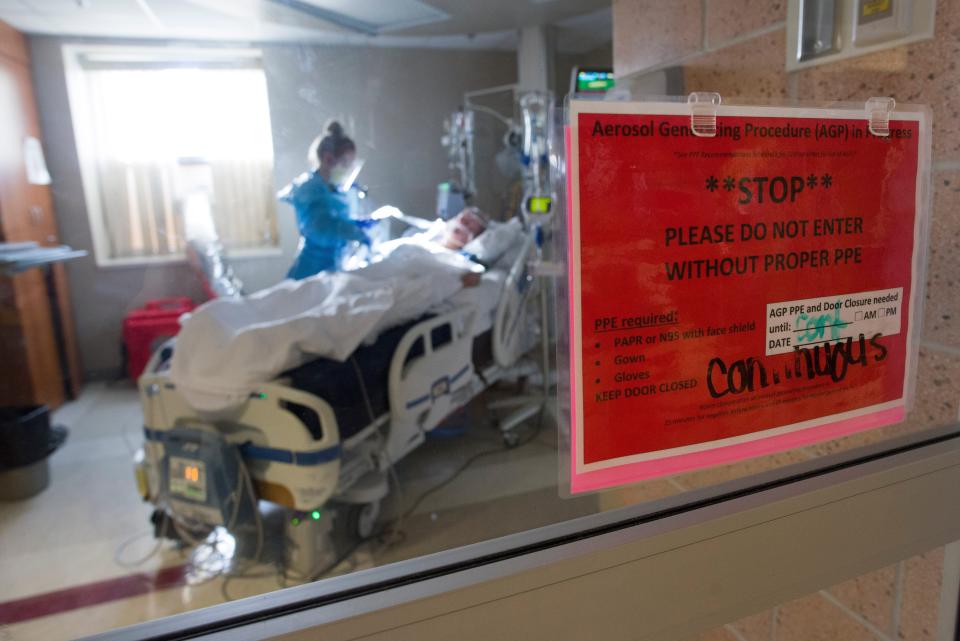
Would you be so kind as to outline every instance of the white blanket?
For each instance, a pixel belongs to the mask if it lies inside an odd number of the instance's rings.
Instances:
[[[325,273],[300,281],[287,280],[246,298],[212,300],[183,317],[170,372],[171,379],[194,409],[211,412],[226,410],[245,401],[258,384],[272,379],[280,373],[319,356],[343,361],[365,340],[373,340],[380,331],[415,318],[456,294],[462,287],[462,275],[476,267],[467,258],[451,252],[434,253],[415,245],[399,247],[380,262],[352,272]]]

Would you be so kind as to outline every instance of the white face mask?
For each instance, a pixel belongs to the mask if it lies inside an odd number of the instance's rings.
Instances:
[[[364,160],[360,159],[354,159],[351,163],[343,164],[339,164],[332,168],[330,174],[330,183],[338,190],[344,192],[350,189],[364,165]]]

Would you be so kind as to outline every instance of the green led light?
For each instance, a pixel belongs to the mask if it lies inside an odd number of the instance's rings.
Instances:
[[[301,521],[300,518],[296,517],[293,517],[291,521],[292,525],[297,526],[299,525]]]
[[[311,517],[315,520],[319,520],[321,516],[321,512],[319,510],[315,510],[311,512]]]
[[[267,398],[267,394],[262,392],[258,395],[260,399],[265,399]]]
[[[552,199],[549,197],[530,197],[528,200],[528,212],[533,213],[545,214],[549,213],[552,207]]]

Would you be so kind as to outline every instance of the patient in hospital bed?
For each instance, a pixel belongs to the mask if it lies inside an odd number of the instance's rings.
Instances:
[[[479,285],[484,266],[468,257],[471,249],[485,253],[487,249],[479,241],[489,234],[491,239],[515,238],[520,226],[504,224],[484,233],[487,223],[479,213],[465,210],[453,222],[436,229],[430,235],[390,241],[366,266],[352,271],[327,272],[299,281],[287,280],[248,297],[211,300],[183,318],[169,376],[196,410],[222,411],[243,403],[257,385],[318,356],[345,361],[360,344],[374,340],[383,330],[417,318],[456,297],[466,287]]]
[[[507,223],[490,222],[485,214],[478,207],[467,207],[454,217],[446,221],[413,221],[420,231],[412,235],[380,243],[370,256],[370,262],[375,262],[400,247],[411,245],[420,246],[434,253],[447,252],[458,252],[485,268],[513,243],[521,232],[520,219],[514,219]],[[391,206],[379,209],[380,217],[396,216],[407,222],[412,220]],[[481,269],[464,275],[464,286],[475,286],[480,280]],[[366,261],[354,264],[364,265]]]
[[[416,234],[380,243],[372,253],[368,261],[355,261],[348,264],[348,269],[359,267],[387,259],[399,248],[410,246],[420,247],[434,254],[453,252],[461,252],[463,248],[485,231],[488,225],[486,216],[477,207],[467,207],[448,221],[437,220],[417,226],[422,230]],[[465,287],[478,285],[481,269],[476,269],[463,273],[462,282]],[[382,216],[398,215],[398,217],[407,218],[394,208],[382,208],[392,210],[397,213],[385,212]],[[464,256],[470,258],[469,253],[463,252]]]
[[[486,215],[477,207],[467,207],[449,220],[443,223],[441,232],[435,240],[446,249],[454,251],[462,250],[464,246],[482,234],[486,229],[488,224]]]

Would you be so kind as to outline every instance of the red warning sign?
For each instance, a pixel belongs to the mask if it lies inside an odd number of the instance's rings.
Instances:
[[[853,111],[725,107],[719,114],[716,137],[698,137],[691,131],[689,113],[682,104],[573,102],[568,130],[572,425],[572,490],[584,491],[781,450],[900,420],[916,356],[911,331],[920,266],[921,141],[927,128],[924,112],[894,113],[888,138],[870,133],[865,115]]]

